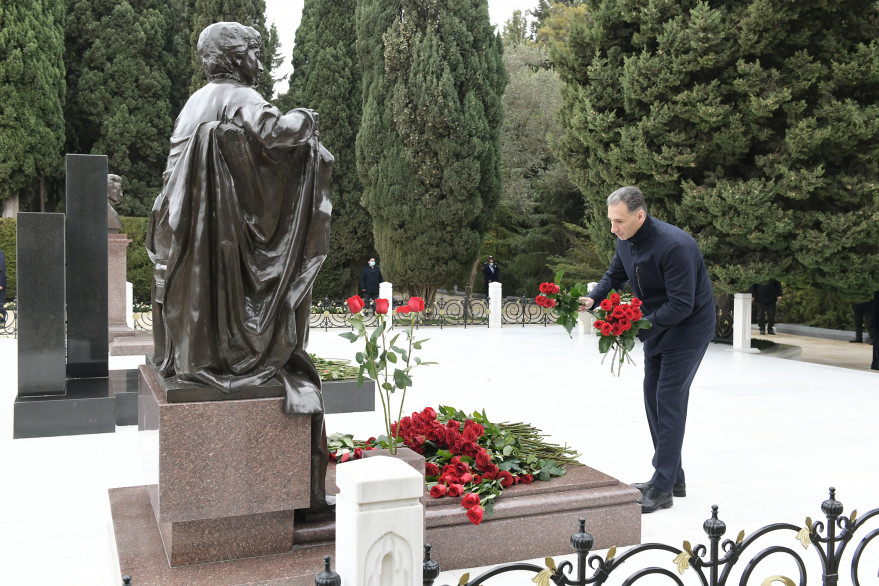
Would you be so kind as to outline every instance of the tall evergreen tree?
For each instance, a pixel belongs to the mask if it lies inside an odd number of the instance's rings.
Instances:
[[[606,257],[614,247],[604,215],[604,197],[620,185],[637,184],[645,191],[652,214],[688,229],[699,240],[716,287],[730,292],[773,277],[811,284],[852,300],[879,288],[879,34],[879,5],[873,0],[824,1],[742,0],[721,3],[696,1],[635,3],[631,0],[587,1],[589,14],[572,25],[568,44],[553,54],[565,82],[563,117],[567,132],[560,151],[588,202],[587,225]]]
[[[122,175],[125,195],[118,210],[124,215],[146,215],[161,187],[172,124],[171,81],[167,72],[174,72],[178,57],[173,54],[175,24],[180,15],[178,2],[165,0],[74,0],[69,4],[67,36],[68,87],[70,92],[67,111],[69,152],[88,152],[108,155],[110,172]]]
[[[373,220],[374,235],[385,277],[411,293],[431,298],[436,287],[460,283],[472,266],[483,237],[494,218],[501,191],[500,156],[501,100],[506,81],[502,58],[502,46],[489,21],[486,0],[364,0],[358,7],[358,46],[364,78],[363,115],[357,142],[357,166],[364,188],[364,198]]]
[[[351,294],[357,286],[359,272],[373,251],[371,219],[361,204],[362,188],[356,171],[355,142],[360,123],[361,107],[361,75],[356,53],[355,12],[356,0],[306,0],[292,55],[294,70],[289,92],[277,101],[284,110],[295,107],[306,107],[316,110],[320,115],[322,141],[333,154],[336,160],[332,178],[331,199],[333,206],[330,251],[314,286],[314,296],[337,298]]]
[[[25,201],[34,190],[38,195],[37,210],[44,206],[45,180],[61,175],[64,137],[63,104],[65,97],[64,66],[63,62],[64,40],[65,4],[63,0],[23,0],[0,5],[0,201],[18,195]]]
[[[189,0],[190,46],[190,65],[191,79],[189,85],[190,95],[207,83],[200,60],[197,54],[197,43],[200,33],[209,25],[218,22],[237,22],[243,25],[252,27],[259,32],[262,38],[261,59],[264,68],[264,72],[256,89],[267,99],[272,99],[275,81],[272,72],[276,64],[276,56],[279,46],[279,40],[274,23],[270,28],[266,28],[265,7],[265,0]]]

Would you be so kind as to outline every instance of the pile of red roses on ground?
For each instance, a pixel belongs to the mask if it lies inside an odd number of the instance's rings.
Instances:
[[[494,501],[500,496],[503,490],[517,484],[529,484],[536,480],[549,481],[552,477],[565,475],[565,464],[576,464],[577,452],[546,442],[540,431],[527,424],[517,423],[494,424],[488,420],[484,412],[475,412],[469,416],[452,407],[440,406],[438,414],[431,406],[393,423],[392,431],[406,446],[425,457],[425,477],[426,487],[434,498],[449,497],[460,498],[469,521],[477,525],[493,512]],[[333,434],[327,439],[331,454],[338,463],[360,458],[365,450],[388,446],[387,437],[371,438],[365,442],[354,441],[349,435]]]
[[[593,325],[599,338],[599,351],[606,356],[610,349],[614,348],[614,357],[610,367],[613,374],[616,363],[616,375],[619,376],[623,361],[634,363],[628,353],[634,348],[634,339],[640,329],[646,329],[651,327],[650,322],[643,318],[640,308],[643,303],[636,297],[628,296],[624,297],[612,290],[606,299],[601,300],[598,308],[593,311],[593,315],[597,318]]]

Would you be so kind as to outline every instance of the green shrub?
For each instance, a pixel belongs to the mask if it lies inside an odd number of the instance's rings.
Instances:
[[[832,292],[820,290],[812,287],[796,288],[785,287],[783,283],[783,295],[778,304],[777,322],[797,324],[804,324],[808,326],[842,330],[853,330],[853,315],[850,303],[842,301]]]
[[[145,246],[145,240],[148,223],[148,218],[138,217],[121,217],[122,231],[131,241],[127,248],[127,280],[132,283],[135,302],[150,303],[151,299],[151,287],[153,275],[153,265],[147,253]]]
[[[15,300],[16,294],[16,257],[16,222],[14,218],[0,218],[0,250],[2,250],[5,256],[7,275],[6,300],[8,302]]]

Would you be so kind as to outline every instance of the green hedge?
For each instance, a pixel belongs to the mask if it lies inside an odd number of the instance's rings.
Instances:
[[[127,280],[132,283],[135,302],[151,303],[151,287],[153,272],[153,267],[145,248],[145,239],[148,223],[148,218],[138,217],[121,217],[122,231],[131,241],[127,248]]]
[[[7,286],[5,298],[7,302],[14,301],[16,296],[16,221],[12,218],[0,218],[0,250],[2,250],[5,256],[7,273]]]

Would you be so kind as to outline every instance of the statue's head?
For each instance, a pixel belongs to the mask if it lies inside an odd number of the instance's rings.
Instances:
[[[234,22],[220,22],[209,25],[201,33],[196,47],[207,78],[211,81],[218,79],[232,79],[254,87],[263,68],[259,60],[259,53],[261,45],[261,35],[253,28]]]
[[[120,202],[122,198],[122,179],[119,175],[113,174],[108,174],[108,195],[109,203],[114,206]]]

